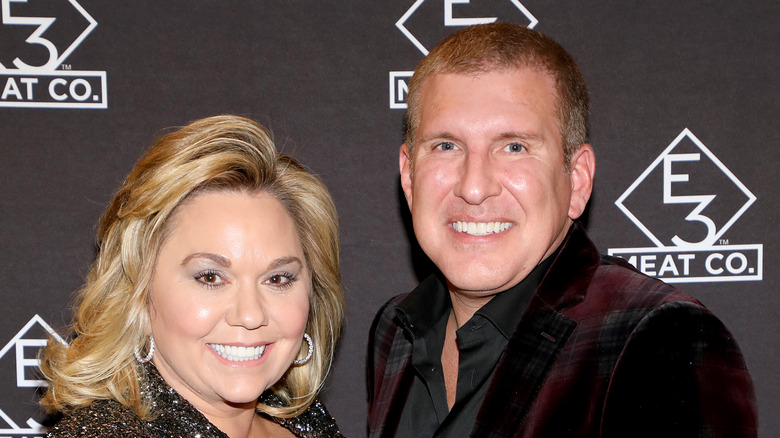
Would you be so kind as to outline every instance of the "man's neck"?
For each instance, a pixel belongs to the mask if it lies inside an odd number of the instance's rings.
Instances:
[[[452,307],[452,317],[454,317],[455,329],[459,328],[469,320],[470,320],[475,313],[492,299],[496,295],[494,294],[483,296],[468,296],[461,293],[450,290],[450,295]]]
[[[456,398],[457,384],[459,365],[459,351],[456,339],[456,332],[457,328],[455,324],[454,313],[450,313],[445,330],[445,338],[442,350],[441,359],[448,408],[451,410],[454,404]]]

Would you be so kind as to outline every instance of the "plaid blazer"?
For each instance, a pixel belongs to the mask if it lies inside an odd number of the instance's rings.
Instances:
[[[499,361],[470,436],[479,437],[755,437],[757,433],[757,411],[752,383],[738,346],[724,325],[699,302],[666,284],[639,273],[621,259],[600,256],[580,224],[575,224],[531,301]],[[407,296],[399,295],[383,306],[372,324],[367,365],[370,437],[393,437],[412,381],[411,345],[395,317],[395,306]]]

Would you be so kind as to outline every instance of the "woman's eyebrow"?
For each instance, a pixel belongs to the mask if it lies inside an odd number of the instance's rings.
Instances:
[[[287,256],[289,257],[284,257],[274,260],[274,261],[271,265],[272,268],[277,268],[281,266],[287,265],[292,263],[296,263],[302,266],[304,266],[302,262],[298,257],[294,256]]]
[[[218,254],[202,252],[197,252],[199,253],[194,253],[184,258],[181,265],[185,265],[191,260],[197,258],[205,258],[211,260],[220,265],[227,268],[231,266],[231,262],[228,258]]]

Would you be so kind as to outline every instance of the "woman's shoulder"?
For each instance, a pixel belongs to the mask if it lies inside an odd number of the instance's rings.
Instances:
[[[95,437],[122,438],[131,436],[136,437],[142,437],[147,436],[143,428],[143,423],[136,415],[132,408],[124,406],[113,400],[98,400],[85,407],[77,409],[67,414],[46,434],[46,438],[70,438],[74,437],[85,438]]]

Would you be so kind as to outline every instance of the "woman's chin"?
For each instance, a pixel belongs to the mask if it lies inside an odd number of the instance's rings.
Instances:
[[[228,405],[237,408],[254,408],[261,394],[257,394],[256,396],[240,395],[232,396],[234,395],[228,395],[227,397],[223,397],[224,402]]]

